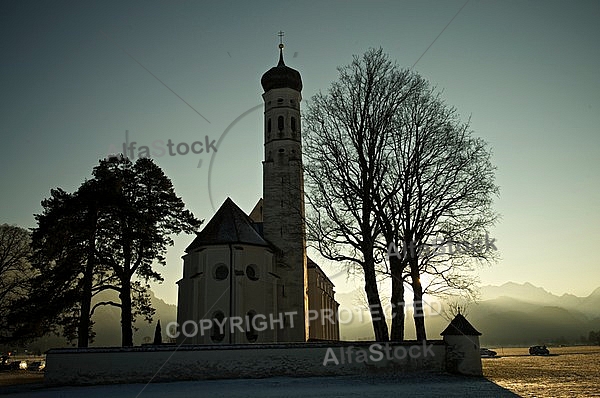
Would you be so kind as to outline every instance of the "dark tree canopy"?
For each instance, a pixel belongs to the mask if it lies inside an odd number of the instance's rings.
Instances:
[[[149,280],[162,281],[162,276],[153,264],[165,265],[166,248],[173,244],[171,234],[194,233],[201,223],[187,210],[181,198],[177,197],[171,182],[151,159],[139,158],[134,165],[127,159],[109,162],[103,161],[94,170],[93,174],[96,181],[105,188],[106,217],[101,220],[100,235],[96,249],[98,262],[110,268],[117,279],[120,303],[110,303],[121,308],[121,318],[123,346],[133,345],[132,325],[135,313],[132,307],[132,295],[137,295],[138,302],[148,303],[147,284]],[[150,322],[153,311],[149,305],[138,306],[139,314],[144,315]]]
[[[133,163],[124,157],[102,160],[93,171],[93,178],[84,182],[77,191],[71,194],[59,189],[52,190],[50,197],[42,202],[43,212],[35,217],[38,224],[33,230],[33,251],[32,262],[39,275],[32,282],[30,295],[23,302],[23,309],[17,319],[22,319],[21,336],[37,336],[51,331],[60,332],[70,341],[77,339],[79,346],[86,347],[94,337],[92,317],[96,309],[105,305],[118,307],[121,311],[122,345],[133,346],[134,320],[141,315],[150,323],[155,310],[150,306],[149,281],[163,281],[158,265],[165,265],[166,248],[173,244],[172,234],[195,232],[201,223],[186,209],[182,200],[175,193],[171,181],[152,160],[142,158]],[[109,291],[118,293],[118,300],[104,298]],[[27,310],[36,312],[36,316],[27,321]]]

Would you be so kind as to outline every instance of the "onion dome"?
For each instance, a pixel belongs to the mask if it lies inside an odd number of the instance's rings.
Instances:
[[[302,82],[300,74],[298,71],[285,65],[283,58],[283,44],[279,44],[280,54],[278,65],[269,70],[261,77],[261,84],[264,91],[267,92],[273,89],[284,88],[290,88],[298,91],[302,91]]]

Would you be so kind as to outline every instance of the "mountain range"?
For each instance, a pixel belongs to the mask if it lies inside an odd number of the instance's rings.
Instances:
[[[480,340],[482,345],[494,347],[507,346],[525,346],[535,344],[561,344],[584,343],[590,331],[600,331],[600,287],[586,297],[579,297],[569,294],[555,295],[530,283],[521,284],[509,282],[499,286],[484,286],[480,288],[480,300],[468,306],[463,313],[476,329],[482,333]],[[91,346],[119,346],[121,341],[120,320],[120,313],[118,308],[108,306],[99,308],[94,316],[96,337]],[[151,325],[140,319],[134,325],[140,329],[134,332],[134,344],[138,345],[152,341],[157,320],[161,320],[163,340],[168,340],[164,330],[168,323],[176,320],[176,306],[165,302],[150,292],[152,304],[156,311]],[[340,324],[340,333],[342,340],[370,340],[374,338],[370,320],[365,311],[362,321],[354,314],[352,322]],[[439,333],[449,324],[450,317],[443,310],[441,315],[436,315],[430,310],[425,322],[429,339],[440,339]],[[30,351],[43,351],[53,347],[66,347],[70,346],[63,338],[55,336],[47,336],[27,345]],[[342,307],[353,309],[360,307],[364,293],[357,291],[347,293],[336,294],[336,299]],[[412,315],[409,311],[406,316],[405,339],[415,339]]]
[[[555,295],[540,287],[527,283],[520,284],[512,282],[508,282],[500,286],[484,286],[480,288],[480,299],[466,308],[463,313],[481,334],[480,341],[482,345],[497,346],[525,346],[535,344],[564,344],[585,343],[590,331],[600,331],[600,287],[586,297],[578,297],[571,294]],[[354,323],[340,326],[342,340],[366,340],[374,338],[370,322]],[[430,315],[426,317],[426,327],[429,339],[437,339],[449,322],[449,316],[442,311],[442,315]],[[412,313],[408,313],[406,317],[405,339],[415,339]],[[353,294],[342,294],[337,300],[349,307],[354,304],[348,299]],[[445,304],[441,303],[442,309]]]

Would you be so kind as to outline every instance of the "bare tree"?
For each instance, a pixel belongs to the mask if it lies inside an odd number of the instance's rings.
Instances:
[[[13,308],[17,300],[28,293],[29,280],[36,274],[29,262],[29,257],[31,253],[31,239],[28,231],[20,227],[6,224],[0,225],[0,340],[8,338],[13,325],[11,324],[10,315]]]
[[[439,294],[458,290],[464,293],[472,293],[473,281],[468,272],[479,262],[493,261],[496,257],[495,246],[491,245],[487,230],[497,221],[497,216],[492,210],[492,200],[498,193],[498,188],[494,183],[494,167],[491,162],[491,155],[486,143],[481,139],[473,136],[468,123],[462,123],[455,109],[446,105],[437,91],[426,83],[423,78],[415,74],[413,78],[421,83],[401,105],[395,118],[395,128],[384,150],[391,152],[390,160],[379,195],[375,196],[376,212],[384,230],[388,224],[393,226],[397,246],[391,252],[390,261],[399,261],[410,277],[414,306],[414,318],[418,341],[426,339],[423,308],[423,295],[428,291]],[[421,277],[427,273],[433,281],[427,286],[422,286]],[[392,273],[392,279],[402,277]]]
[[[493,261],[496,254],[489,245],[487,231],[498,218],[490,206],[499,189],[494,183],[494,169],[486,143],[472,134],[468,123],[462,122],[455,109],[446,105],[437,91],[421,76],[393,64],[381,49],[367,51],[361,58],[355,57],[351,65],[339,69],[340,76],[325,95],[320,93],[313,98],[305,115],[305,162],[307,185],[307,228],[309,241],[326,258],[360,268],[364,275],[366,296],[371,309],[382,315],[377,276],[385,273],[392,283],[392,340],[404,340],[404,288],[408,282],[413,293],[414,319],[418,340],[426,340],[423,295],[472,291],[473,279],[468,272],[479,262]],[[386,322],[373,321],[376,340],[388,339]],[[420,278],[427,274],[431,282],[424,286]]]
[[[344,262],[351,267],[359,267],[364,274],[365,291],[372,315],[375,338],[379,341],[389,340],[389,335],[378,291],[376,271],[378,261],[375,246],[381,232],[374,214],[374,204],[373,197],[380,189],[384,172],[387,138],[394,126],[393,118],[399,105],[411,91],[411,82],[408,72],[395,69],[381,49],[369,51],[360,58],[355,56],[352,64],[338,69],[339,77],[326,94],[320,93],[314,96],[305,114],[305,171],[307,190],[307,239],[327,259]]]
[[[456,315],[461,314],[464,316],[468,315],[470,307],[474,302],[471,298],[467,297],[457,297],[449,300],[445,302],[444,309],[441,313],[448,319],[453,319]]]

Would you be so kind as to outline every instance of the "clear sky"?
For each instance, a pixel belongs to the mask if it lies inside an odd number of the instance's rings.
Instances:
[[[277,62],[277,31],[285,30],[286,63],[301,72],[304,84],[303,97],[306,102],[319,90],[325,90],[337,76],[336,67],[350,63],[354,54],[361,54],[369,48],[382,46],[401,66],[410,67],[422,56],[414,68],[444,92],[446,101],[472,122],[475,133],[491,143],[501,194],[495,205],[503,219],[492,231],[503,260],[479,273],[482,284],[529,281],[557,294],[587,295],[600,285],[600,263],[597,252],[600,241],[600,23],[600,1],[457,1],[262,1],[258,2],[154,1],[41,2],[3,0],[0,6],[0,222],[34,227],[33,214],[41,211],[40,201],[56,186],[72,192],[91,174],[91,170],[112,147],[121,148],[127,130],[138,146],[171,140],[174,145],[222,138],[211,167],[212,198],[217,208],[228,195],[248,213],[262,194],[262,121],[261,100],[260,76]],[[215,213],[207,191],[211,154],[165,155],[154,158],[174,183],[177,192],[197,217],[207,220]],[[158,296],[171,303],[176,303],[176,282],[182,274],[181,254],[193,237],[180,235],[169,252],[164,284],[155,288]],[[422,55],[462,6],[466,5],[426,53]],[[335,278],[339,292],[351,289],[340,276]]]

